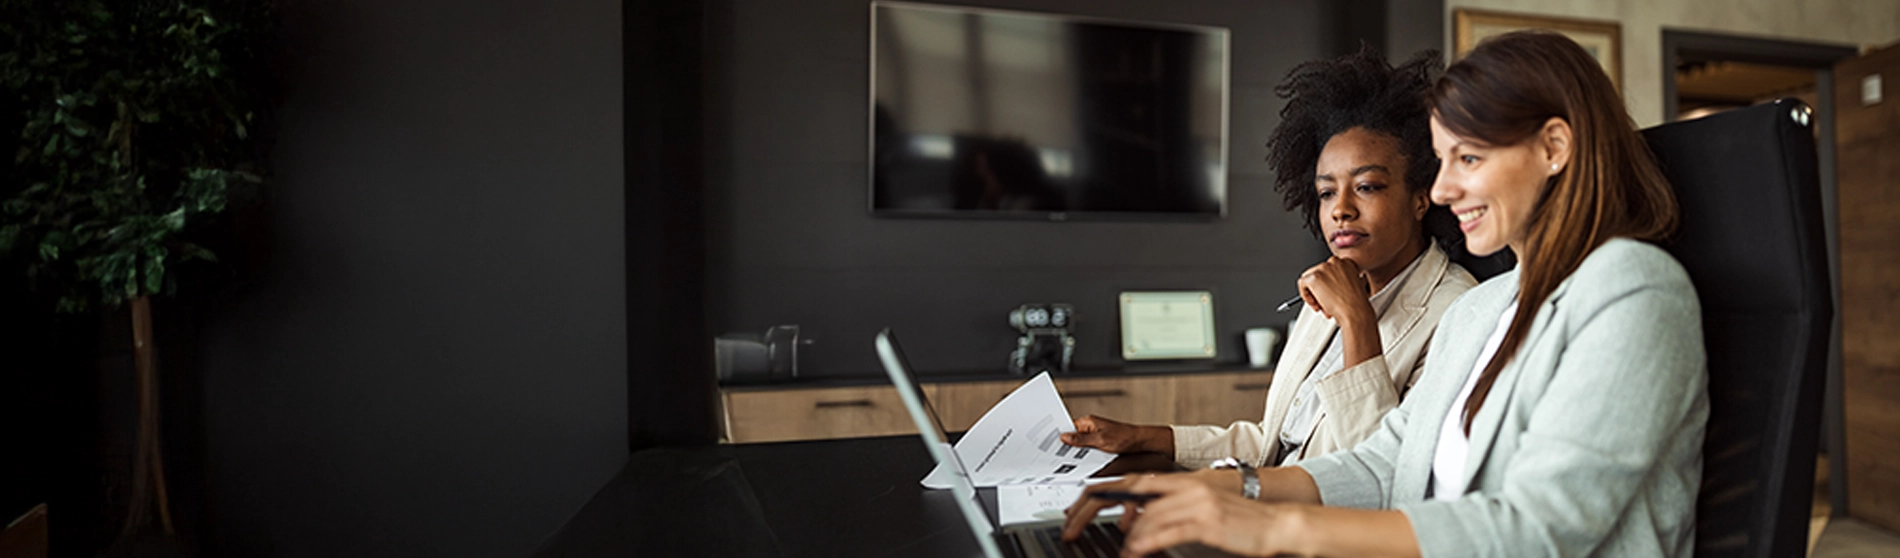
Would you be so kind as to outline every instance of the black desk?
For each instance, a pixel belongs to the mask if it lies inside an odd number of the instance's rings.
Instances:
[[[933,464],[919,437],[911,435],[880,438],[656,449],[633,453],[627,465],[557,532],[544,542],[536,557],[591,556],[874,556],[967,557],[981,554],[949,491],[925,491],[918,483]]]

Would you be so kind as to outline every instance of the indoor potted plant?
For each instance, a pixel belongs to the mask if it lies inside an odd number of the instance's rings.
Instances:
[[[33,289],[47,295],[62,312],[129,311],[132,317],[139,420],[128,514],[122,532],[128,535],[149,524],[153,511],[166,534],[172,531],[162,460],[150,297],[172,293],[183,263],[215,259],[210,250],[187,240],[191,229],[223,211],[232,187],[260,181],[264,146],[256,133],[266,109],[257,57],[260,41],[269,37],[270,4],[235,0],[103,1],[0,0],[0,92],[7,96],[0,108],[17,109],[20,128],[3,132],[18,138],[19,148],[0,163],[0,253],[19,263]]]

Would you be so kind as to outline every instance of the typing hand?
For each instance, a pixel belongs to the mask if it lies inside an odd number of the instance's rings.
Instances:
[[[1240,471],[1232,469],[1205,469],[1191,472],[1133,475],[1117,480],[1088,486],[1078,500],[1065,510],[1066,517],[1063,534],[1064,540],[1072,540],[1106,508],[1117,505],[1126,506],[1119,524],[1124,531],[1130,529],[1147,504],[1154,500],[1150,497],[1160,495],[1143,492],[1139,487],[1149,479],[1173,479],[1168,482],[1179,482],[1204,486],[1213,492],[1233,493],[1238,499],[1243,488]],[[1098,493],[1112,497],[1097,497]],[[1137,498],[1128,498],[1134,494]]]
[[[1075,541],[1082,532],[1103,510],[1113,506],[1125,506],[1120,525],[1124,531],[1130,526],[1146,500],[1141,499],[1101,498],[1094,496],[1102,493],[1129,494],[1128,488],[1132,486],[1136,477],[1130,477],[1122,479],[1088,486],[1078,500],[1064,510],[1066,516],[1062,534],[1063,541]],[[1156,475],[1149,474],[1142,477],[1151,477]]]
[[[1129,479],[1125,490],[1132,493],[1158,495],[1156,499],[1139,506],[1139,519],[1133,509],[1122,521],[1127,536],[1122,556],[1128,557],[1142,556],[1182,544],[1198,543],[1242,555],[1267,556],[1296,551],[1288,546],[1289,536],[1305,506],[1252,501],[1240,496],[1238,488],[1224,489],[1209,481],[1212,475],[1193,474],[1144,476]],[[1080,531],[1072,514],[1063,534],[1068,538],[1071,530]]]

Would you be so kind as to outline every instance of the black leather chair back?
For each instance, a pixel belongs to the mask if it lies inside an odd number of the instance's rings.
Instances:
[[[1785,99],[1700,119],[1653,127],[1643,132],[1678,195],[1682,211],[1681,230],[1668,248],[1689,272],[1700,296],[1708,362],[1711,411],[1704,448],[1703,482],[1697,508],[1697,557],[1780,557],[1805,555],[1827,345],[1833,311],[1821,210],[1816,151],[1809,108],[1799,100]]]

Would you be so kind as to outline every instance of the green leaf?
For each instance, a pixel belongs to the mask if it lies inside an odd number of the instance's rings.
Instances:
[[[144,268],[144,278],[143,293],[157,293],[161,291],[164,283],[165,273],[165,254],[163,250],[158,248],[152,248],[147,251],[146,264]]]
[[[164,232],[174,232],[182,230],[185,224],[185,208],[180,207],[163,216],[159,222]]]
[[[204,247],[191,243],[182,243],[179,249],[185,260],[198,260],[212,262],[218,261],[214,253]],[[0,249],[5,248],[1,244]],[[4,234],[1,230],[0,234]]]
[[[236,168],[266,170],[254,154],[269,151],[254,133],[272,124],[256,112],[263,91],[222,61],[253,65],[258,46],[250,40],[274,36],[269,8],[257,2],[141,2],[0,0],[0,97],[0,104],[19,104],[20,126],[7,133],[19,141],[0,189],[0,247],[18,262],[33,288],[47,290],[67,312],[116,303],[138,294],[162,294],[181,283],[168,267],[183,261],[216,261],[206,247],[185,242],[180,238],[204,216],[224,211],[234,181],[259,182],[259,177]]]

